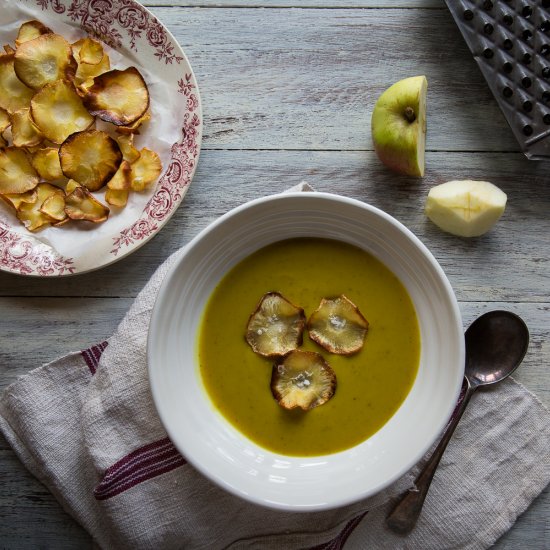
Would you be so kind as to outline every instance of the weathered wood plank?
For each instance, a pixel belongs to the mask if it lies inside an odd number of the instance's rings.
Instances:
[[[512,529],[502,536],[492,548],[494,550],[516,550],[520,548],[539,549],[545,550],[548,546],[548,542],[550,538],[550,486],[548,486],[531,505],[526,512],[519,517]]]
[[[2,368],[0,379],[0,388],[7,386],[19,376],[38,366],[37,362],[46,363],[62,355],[87,348],[106,339],[112,334],[131,304],[132,299],[76,298],[0,298],[0,332],[1,336],[0,355],[0,364]]]
[[[548,300],[548,249],[550,188],[545,164],[528,161],[522,154],[427,153],[427,176],[419,181],[396,176],[382,166],[373,152],[223,151],[206,151],[202,153],[196,177],[183,203],[167,226],[148,244],[121,261],[96,273],[55,280],[40,280],[0,273],[0,296],[135,296],[161,262],[217,217],[234,207],[263,194],[280,192],[304,179],[321,191],[340,193],[370,203],[387,211],[408,226],[432,251],[448,275],[460,300],[467,301],[508,300],[524,302]],[[422,210],[429,187],[450,179],[487,179],[500,186],[509,196],[507,211],[494,230],[481,238],[467,240],[442,233],[425,218]]]
[[[37,480],[27,472],[14,453],[10,450],[0,450],[0,505],[0,547],[7,550],[30,549],[91,550],[93,546],[90,535],[63,510],[52,494]],[[5,443],[1,435],[0,440]]]
[[[197,7],[218,8],[279,8],[283,7],[292,8],[310,8],[343,9],[353,8],[357,9],[366,8],[388,8],[392,9],[415,8],[430,8],[445,9],[444,4],[439,0],[334,0],[213,0],[147,0],[141,3],[147,7],[160,6]]]
[[[188,55],[197,76],[205,108],[205,147],[240,149],[313,149],[317,150],[372,149],[369,126],[372,109],[380,93],[393,82],[415,74],[426,74],[429,82],[427,147],[431,150],[504,151],[518,150],[518,146],[466,45],[447,10],[419,9],[388,10],[264,9],[211,9],[155,7],[153,11],[173,33]]]

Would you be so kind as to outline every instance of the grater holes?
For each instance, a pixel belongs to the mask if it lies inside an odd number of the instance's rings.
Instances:
[[[446,3],[479,65],[509,123],[514,129],[523,150],[527,151],[537,143],[537,155],[543,138],[548,141],[545,145],[548,157],[550,157],[550,0],[460,0],[446,0]]]

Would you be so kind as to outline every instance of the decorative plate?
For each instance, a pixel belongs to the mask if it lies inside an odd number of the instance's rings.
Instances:
[[[0,44],[13,43],[20,25],[26,20],[37,19],[68,39],[75,40],[87,34],[102,41],[111,58],[113,68],[137,67],[144,76],[150,90],[152,115],[150,124],[139,137],[138,148],[146,146],[158,152],[163,163],[163,172],[154,186],[145,193],[133,193],[127,206],[114,214],[103,224],[69,224],[59,228],[51,227],[33,234],[27,231],[9,210],[0,204],[0,270],[29,276],[63,276],[91,271],[119,260],[144,244],[164,226],[183,199],[192,180],[198,161],[202,135],[202,113],[198,86],[191,67],[182,49],[171,34],[153,14],[134,0],[15,0],[7,3],[0,11]]]

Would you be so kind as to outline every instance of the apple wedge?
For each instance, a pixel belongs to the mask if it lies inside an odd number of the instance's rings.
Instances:
[[[429,219],[444,231],[458,236],[473,237],[482,235],[491,229],[504,212],[508,196],[494,184],[485,181],[463,180],[461,181],[450,181],[432,188],[429,192],[426,203],[425,212]]]
[[[371,121],[371,128],[373,141],[376,153],[382,162],[393,171],[406,175],[419,177],[424,175],[425,157],[426,111],[427,80],[425,76],[415,76],[398,81],[383,92],[377,101],[374,108]]]

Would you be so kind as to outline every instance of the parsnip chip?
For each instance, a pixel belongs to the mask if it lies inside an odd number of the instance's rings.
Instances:
[[[0,134],[4,132],[11,124],[11,121],[9,115],[7,111],[1,108],[0,109]]]
[[[124,207],[128,201],[130,190],[141,191],[159,177],[162,167],[158,154],[146,148],[139,151],[134,145],[134,136],[151,117],[149,109],[150,98],[147,85],[137,68],[131,67],[124,70],[111,70],[109,56],[99,40],[86,37],[71,43],[38,20],[29,20],[20,26],[14,46],[3,44],[4,53],[0,53],[0,198],[14,209],[17,216],[27,229],[34,231],[45,225],[61,226],[71,219],[101,222],[109,218],[109,208],[90,194],[106,185],[105,200],[113,206]],[[105,132],[95,129],[95,117],[115,125],[115,131],[120,134],[115,139]]]
[[[50,28],[46,26],[38,20],[31,20],[22,24],[19,29],[17,37],[15,41],[16,47],[20,46],[23,43],[36,38],[41,35],[50,33],[54,32]]]
[[[5,147],[0,149],[0,193],[4,194],[19,193],[23,193],[35,187],[39,181],[39,177],[32,165],[27,154],[23,149],[19,149],[15,147]]]
[[[33,147],[40,144],[45,137],[32,120],[30,116],[30,110],[27,108],[14,112],[11,116],[12,141],[14,146],[19,147]]]
[[[113,177],[107,182],[108,189],[120,191],[125,190],[129,190],[131,187],[131,179],[132,169],[129,162],[123,159],[117,171]]]
[[[50,197],[57,194],[62,195],[64,194],[63,190],[48,183],[42,182],[36,187],[37,195],[37,200],[33,203],[22,203],[20,204],[16,214],[18,218],[25,226],[30,231],[35,231],[45,225],[51,224],[55,220],[40,210],[45,201]]]
[[[84,63],[90,65],[95,65],[101,62],[104,55],[102,44],[88,37],[76,41],[72,46],[73,55],[77,60],[79,64]]]
[[[323,298],[318,308],[312,314],[308,320],[307,326],[310,338],[331,353],[343,355],[350,355],[361,350],[367,333],[369,324],[357,306],[343,294],[335,298]]]
[[[49,83],[62,79],[70,81],[74,79],[77,67],[76,62],[73,57],[70,44],[60,35],[53,33],[47,33],[25,42],[18,46],[14,58],[14,69],[18,78],[29,87],[37,90]]]
[[[95,77],[88,77],[77,85],[76,90],[80,97],[84,97],[87,91],[87,89],[93,86],[94,78]]]
[[[47,215],[57,222],[60,222],[64,220],[68,217],[65,211],[65,193],[55,193],[50,196],[45,200],[40,208],[40,212]]]
[[[143,116],[133,123],[129,125],[119,126],[116,127],[116,132],[123,135],[129,135],[140,134],[140,129],[143,124],[151,119],[151,115],[148,109]]]
[[[14,70],[14,54],[0,54],[0,107],[8,111],[8,113],[12,113],[18,110],[29,107],[34,91],[19,80]]]
[[[27,230],[33,232],[42,227],[49,224],[54,220],[40,211],[35,203],[33,204],[29,204],[23,203],[17,211],[16,214],[17,218],[21,221]]]
[[[64,176],[61,167],[57,148],[48,147],[39,149],[32,154],[31,161],[32,166],[33,166],[42,179],[53,181],[63,179]]]
[[[66,139],[59,149],[59,155],[62,172],[68,177],[77,181],[91,191],[95,191],[101,188],[115,175],[122,161],[122,155],[118,143],[105,132],[97,130],[89,130],[87,131],[74,133]]]
[[[83,186],[74,180],[70,179],[69,179],[66,185],[65,190],[66,194],[68,195],[73,192],[76,188],[81,187]]]
[[[293,304],[278,292],[269,292],[263,296],[256,308],[249,318],[246,329],[245,339],[255,353],[266,357],[283,356],[299,347],[303,340],[303,331],[306,321],[304,310],[300,307]]]
[[[162,165],[159,157],[157,153],[144,147],[140,152],[140,156],[137,161],[131,164],[132,172],[132,176],[131,188],[135,191],[142,191],[149,185],[158,178],[162,170]]]
[[[134,67],[130,67],[125,70],[112,70],[95,77],[93,86],[87,89],[83,99],[83,103],[91,114],[97,116],[101,119],[119,126],[131,124],[140,118],[147,110],[149,106],[149,94],[147,86],[139,71]]]
[[[32,97],[31,104],[31,117],[47,139],[56,144],[61,144],[73,133],[88,129],[94,122],[94,117],[90,115],[83,105],[81,100],[71,84],[62,80],[47,84]]]
[[[32,189],[23,193],[15,194],[5,194],[0,196],[7,204],[17,210],[22,203],[28,203],[32,204],[36,202],[38,195],[36,189]]]
[[[107,53],[104,54],[100,62],[96,64],[79,63],[75,78],[75,81],[81,90],[85,90],[93,85],[93,80],[95,77],[107,72],[110,70],[110,59]]]
[[[105,198],[106,202],[114,206],[119,207],[124,207],[127,203],[129,194],[129,190],[116,190],[108,188],[105,194]]]
[[[335,372],[321,355],[315,352],[305,351],[295,349],[285,356],[283,360],[275,364],[272,369],[271,388],[272,394],[282,408],[287,409],[300,408],[307,411],[324,404],[332,398],[336,390],[337,381]]]
[[[116,139],[120,147],[124,159],[131,163],[135,162],[139,158],[140,154],[139,150],[134,146],[134,134],[132,133],[130,134],[117,136]]]
[[[104,50],[102,44],[90,38],[83,38],[72,44],[73,55],[78,64],[78,68],[76,72],[75,81],[79,95],[84,95],[86,89],[92,86],[94,78],[110,70],[110,59],[108,55]]]
[[[74,189],[66,198],[66,202],[65,211],[69,218],[76,220],[84,220],[99,223],[104,221],[108,218],[109,212],[109,208],[101,203],[96,199],[91,194],[85,187],[81,186]]]

